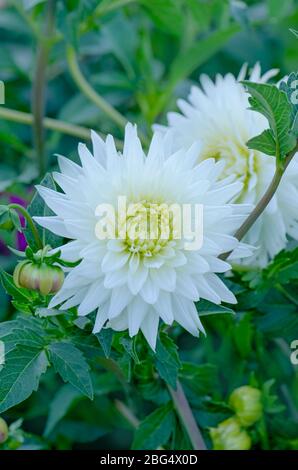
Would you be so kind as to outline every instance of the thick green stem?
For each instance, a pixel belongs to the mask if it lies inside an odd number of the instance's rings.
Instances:
[[[46,170],[46,158],[44,146],[44,124],[45,102],[46,80],[46,71],[50,47],[50,38],[53,32],[56,0],[48,0],[47,11],[45,34],[45,37],[41,39],[38,45],[36,67],[32,91],[32,103],[33,125],[33,129],[35,148],[40,176],[44,174]]]
[[[83,75],[79,67],[76,55],[74,48],[70,44],[67,47],[67,58],[70,72],[74,81],[82,92],[86,96],[113,121],[122,129],[126,126],[127,120],[115,109],[94,90],[90,85]]]
[[[44,127],[48,129],[79,138],[86,140],[90,140],[90,130],[84,127],[68,123],[63,121],[45,117],[43,120]],[[32,114],[19,111],[7,108],[0,106],[0,117],[8,121],[14,122],[27,125],[33,125],[33,118]],[[116,144],[119,149],[123,147],[122,141],[115,139]],[[99,133],[104,139],[106,137]]]
[[[93,89],[89,83],[85,78],[82,73],[79,67],[75,50],[71,45],[68,44],[66,54],[70,72],[74,81],[83,94],[87,97],[102,111],[122,130],[123,130],[127,122],[126,118],[120,113],[104,99]],[[140,139],[144,145],[148,145],[148,140],[146,136],[139,130],[138,132]]]
[[[181,384],[178,380],[177,382],[177,388],[175,391],[172,387],[168,387],[174,403],[178,414],[183,425],[187,433],[192,444],[194,450],[207,450],[206,446],[191,409]]]
[[[28,211],[22,206],[18,204],[14,203],[8,205],[9,209],[14,209],[21,213],[24,217],[33,235],[37,245],[41,250],[43,248],[43,244],[33,220],[30,215]]]
[[[298,142],[296,147],[292,150],[286,158],[282,169],[277,163],[274,176],[268,188],[263,196],[254,209],[241,226],[235,233],[234,237],[241,241],[256,221],[266,208],[273,197],[279,185],[283,175],[287,167],[298,150]],[[231,252],[228,252],[221,255],[220,258],[224,260],[227,259]]]

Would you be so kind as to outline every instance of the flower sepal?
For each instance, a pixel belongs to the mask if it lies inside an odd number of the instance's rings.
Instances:
[[[19,217],[16,211],[8,206],[4,205],[0,205],[0,230],[4,230],[10,232],[16,229],[16,230],[21,231],[21,226],[20,222]]]
[[[54,260],[50,258],[50,264],[47,258],[43,256],[42,250],[39,250],[36,254],[32,254],[32,249],[27,249],[26,252],[28,258],[18,263],[14,271],[13,277],[15,285],[20,288],[24,288],[36,291],[44,295],[53,294],[59,291],[63,284],[64,280],[64,273],[61,267],[52,264]]]

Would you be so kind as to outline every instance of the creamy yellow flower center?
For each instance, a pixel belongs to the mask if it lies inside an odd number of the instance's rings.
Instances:
[[[222,139],[209,142],[204,149],[201,156],[202,160],[210,158],[214,158],[218,161],[223,159],[225,162],[225,166],[221,176],[222,179],[234,174],[243,184],[243,188],[237,201],[241,202],[245,193],[248,191],[250,180],[255,173],[258,173],[259,161],[259,152],[248,149],[246,145],[239,141]]]
[[[138,253],[145,257],[151,257],[159,252],[173,239],[173,215],[166,204],[153,203],[146,200],[133,204],[128,207],[125,215],[118,220],[118,234],[125,234],[124,242],[128,251],[132,253]]]

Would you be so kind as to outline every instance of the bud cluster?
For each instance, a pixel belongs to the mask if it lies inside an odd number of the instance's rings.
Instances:
[[[242,386],[233,391],[229,398],[229,406],[234,410],[235,415],[222,422],[215,428],[210,428],[210,435],[213,445],[213,450],[249,450],[252,446],[250,435],[246,429],[254,424],[261,419],[263,411],[261,391],[259,389],[249,386]]]

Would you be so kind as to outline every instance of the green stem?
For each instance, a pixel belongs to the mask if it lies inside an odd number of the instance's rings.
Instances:
[[[48,129],[72,136],[87,140],[91,139],[90,138],[90,130],[84,127],[68,123],[63,121],[45,117],[43,120],[44,127]],[[29,125],[33,125],[33,118],[32,114],[19,111],[7,108],[0,106],[0,117],[8,121],[16,122],[22,124]],[[115,139],[116,144],[119,149],[123,148],[123,143],[119,140]],[[102,134],[101,134],[102,138],[106,137]]]
[[[122,131],[127,123],[127,119],[113,107],[94,90],[90,85],[83,75],[79,67],[75,49],[70,45],[67,46],[66,54],[70,72],[74,81],[83,94],[87,97],[117,125]],[[148,146],[149,143],[147,137],[138,129],[138,134],[141,140],[144,145]]]
[[[171,395],[178,414],[182,423],[186,430],[194,450],[207,450],[206,446],[191,409],[181,384],[178,380],[177,383],[177,388],[175,391],[172,387],[168,386]]]
[[[37,229],[32,218],[27,210],[22,206],[18,204],[14,203],[8,205],[9,209],[14,209],[18,211],[23,215],[27,222],[28,226],[29,226],[32,233],[36,242],[37,246],[41,249],[43,248],[43,244],[40,237]]]
[[[121,401],[117,399],[115,399],[114,402],[115,406],[119,412],[131,425],[134,429],[137,429],[140,423],[140,422],[126,405]]]
[[[45,110],[46,73],[47,66],[50,47],[50,40],[54,27],[55,10],[56,0],[48,0],[45,36],[40,41],[38,45],[36,67],[32,91],[32,103],[33,125],[33,131],[35,147],[39,171],[40,176],[44,174],[46,170],[46,160],[44,144],[44,122],[43,122]]]
[[[82,92],[86,96],[113,121],[122,129],[126,126],[127,120],[115,109],[94,90],[90,85],[83,75],[79,67],[76,55],[75,49],[70,45],[68,45],[66,52],[69,69],[73,79],[79,88]]]
[[[266,208],[273,197],[279,185],[283,175],[287,167],[298,150],[298,142],[296,147],[292,150],[286,158],[283,168],[277,163],[275,173],[271,182],[267,190],[254,209],[234,235],[240,242]],[[224,260],[227,259],[231,252],[228,252],[221,255],[220,258]]]

